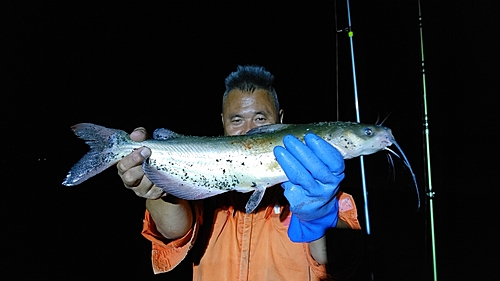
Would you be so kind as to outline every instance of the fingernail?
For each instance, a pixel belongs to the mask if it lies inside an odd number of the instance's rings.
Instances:
[[[149,149],[147,148],[143,148],[140,152],[141,155],[145,158],[149,157],[151,153]]]
[[[146,134],[146,130],[144,128],[141,127],[134,129],[133,133],[134,132],[139,131],[145,134]]]

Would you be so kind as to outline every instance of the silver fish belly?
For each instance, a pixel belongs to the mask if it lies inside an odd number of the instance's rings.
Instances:
[[[143,164],[144,173],[152,182],[166,192],[182,199],[191,200],[202,199],[229,191],[254,192],[247,203],[246,211],[251,212],[258,206],[267,187],[287,181],[287,177],[275,159],[273,152],[274,146],[283,145],[282,140],[284,136],[291,134],[302,140],[306,133],[315,133],[338,149],[345,159],[371,154],[389,147],[394,140],[390,129],[377,125],[370,125],[351,122],[325,122],[310,124],[279,124],[262,126],[254,129],[243,136],[198,137],[178,134],[166,129],[155,130],[154,139],[138,142],[132,141],[126,132],[87,123],[78,124],[72,127],[75,134],[86,141],[91,149],[69,172],[63,184],[69,186],[78,184],[110,167],[135,149],[144,146],[150,147],[152,154]]]

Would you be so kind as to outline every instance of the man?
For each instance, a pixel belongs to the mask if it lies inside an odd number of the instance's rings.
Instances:
[[[142,171],[141,162],[151,154],[150,148],[140,148],[118,162],[118,172],[127,188],[132,189],[139,196],[147,198],[143,235],[153,243],[152,257],[154,273],[168,272],[185,259],[188,252],[192,250],[193,280],[318,280],[327,278],[325,266],[327,260],[324,232],[331,227],[360,228],[354,203],[350,196],[338,191],[338,186],[343,177],[344,162],[337,150],[314,134],[307,134],[304,143],[291,136],[284,137],[284,147],[276,147],[274,151],[277,160],[287,175],[289,181],[267,189],[264,197],[254,213],[246,214],[244,207],[250,194],[230,192],[203,200],[189,202],[164,193],[161,189],[153,185]],[[226,90],[224,94],[221,116],[225,135],[243,135],[255,127],[283,122],[283,113],[272,85],[273,76],[262,67],[252,66],[240,67],[226,78]],[[131,138],[138,141],[146,138],[145,128],[138,128],[131,134]]]

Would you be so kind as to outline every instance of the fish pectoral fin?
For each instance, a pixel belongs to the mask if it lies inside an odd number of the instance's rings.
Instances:
[[[266,189],[265,187],[257,187],[256,189],[250,197],[246,205],[245,209],[247,214],[253,212],[260,203],[265,193]]]

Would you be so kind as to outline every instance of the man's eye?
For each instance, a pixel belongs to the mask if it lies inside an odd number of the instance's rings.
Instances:
[[[241,122],[241,119],[235,119],[230,122],[234,123],[238,123]]]
[[[264,121],[267,119],[264,117],[259,117],[255,119],[258,121]]]

